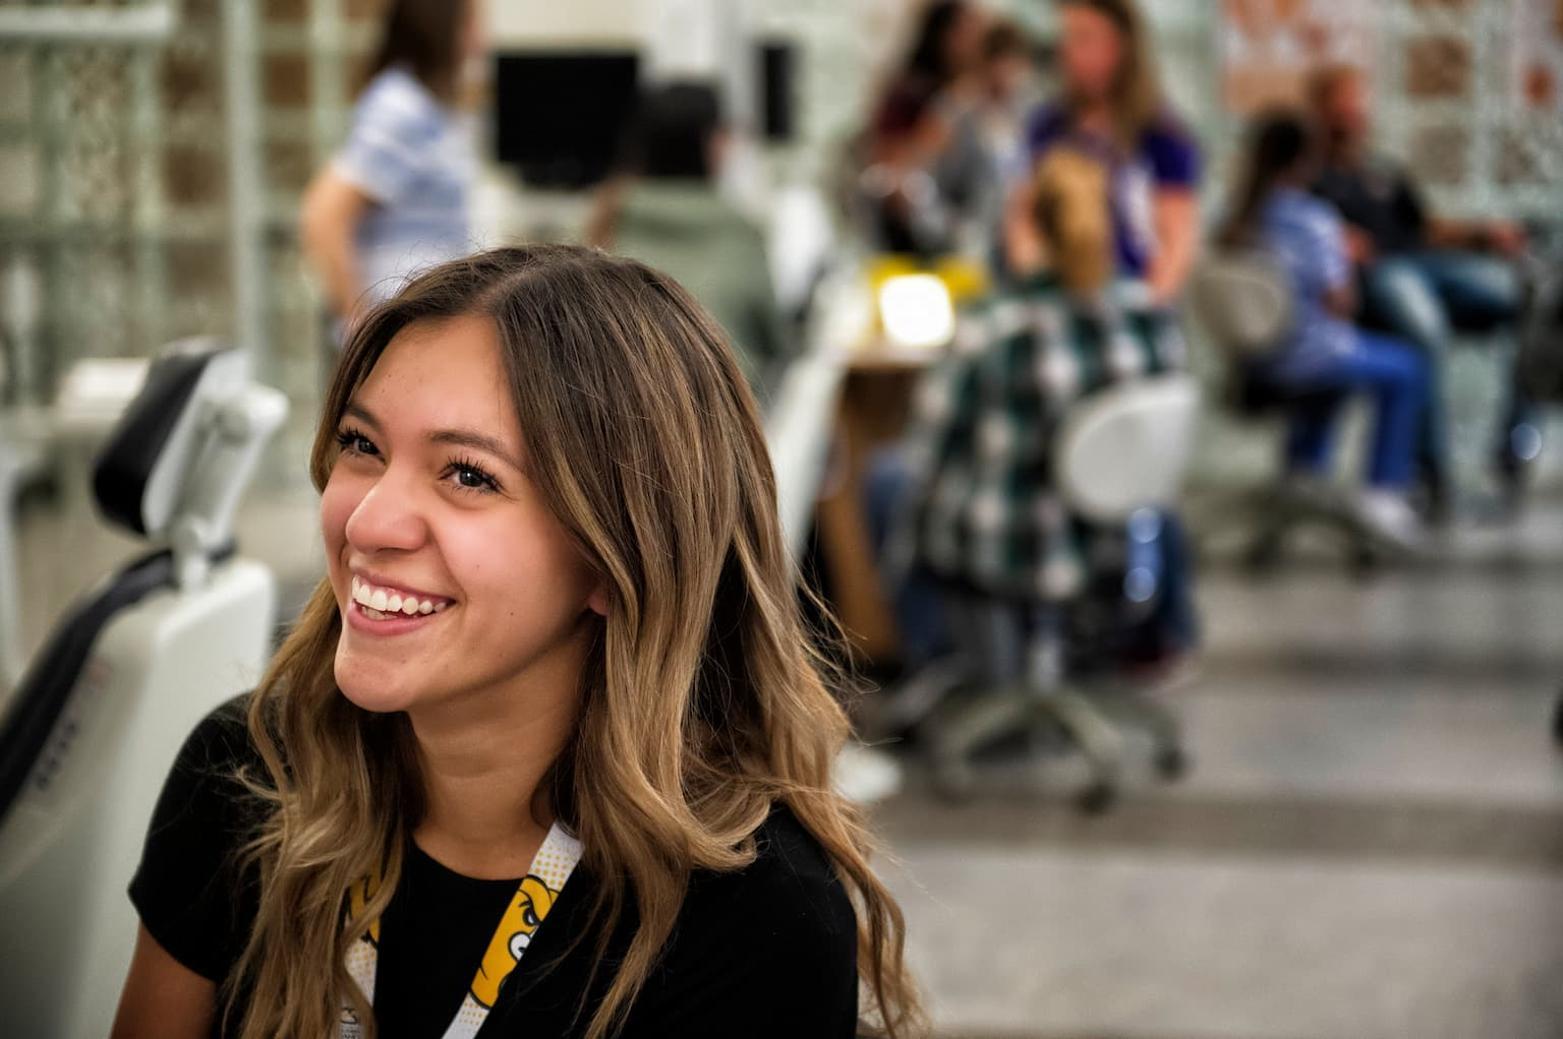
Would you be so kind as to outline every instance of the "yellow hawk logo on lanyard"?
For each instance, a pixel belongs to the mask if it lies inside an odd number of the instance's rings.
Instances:
[[[539,877],[530,874],[522,880],[490,942],[471,986],[472,997],[483,1007],[491,1008],[497,999],[501,987],[529,945],[532,938],[560,893],[549,888]]]

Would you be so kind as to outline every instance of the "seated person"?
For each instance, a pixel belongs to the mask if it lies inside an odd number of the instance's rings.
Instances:
[[[716,182],[726,144],[716,90],[704,84],[676,83],[653,89],[642,99],[637,126],[632,132],[627,173],[602,190],[587,238],[595,245],[641,261],[668,274],[685,286],[723,326],[757,395],[763,402],[794,350],[776,302],[763,232],[720,193]]]
[[[1355,293],[1343,222],[1331,206],[1306,191],[1315,174],[1314,135],[1301,115],[1280,111],[1259,116],[1250,131],[1244,177],[1222,238],[1228,247],[1257,246],[1271,250],[1290,276],[1294,293],[1294,323],[1278,350],[1255,363],[1250,375],[1279,392],[1300,396],[1369,393],[1376,415],[1366,486],[1358,501],[1359,518],[1379,535],[1404,544],[1417,538],[1419,522],[1409,503],[1417,435],[1428,402],[1428,359],[1403,340],[1363,332],[1347,321],[1355,309]],[[1336,408],[1312,406],[1294,411],[1287,449],[1288,469],[1305,483],[1327,474]]]
[[[1080,598],[1125,532],[1095,528],[1070,514],[1053,482],[1050,453],[1060,423],[1072,403],[1111,385],[1184,367],[1187,352],[1174,315],[1154,303],[1141,283],[1114,278],[1113,232],[1102,197],[1108,186],[1099,164],[1060,148],[1039,169],[1034,217],[1047,247],[1046,269],[1029,282],[965,311],[949,356],[927,376],[919,391],[906,450],[903,521],[890,550],[892,574],[919,568],[950,588],[1016,604],[1062,602]],[[1129,637],[1115,637],[1120,662],[1167,667],[1195,645],[1196,635],[1191,589],[1177,526],[1168,515],[1157,540],[1163,579],[1155,612]]]
[[[1434,361],[1431,374],[1436,383],[1418,448],[1433,499],[1441,503],[1448,495],[1448,439],[1437,387],[1438,359],[1448,348],[1452,326],[1480,330],[1515,324],[1522,313],[1524,290],[1514,258],[1524,249],[1524,233],[1513,224],[1498,222],[1456,222],[1432,216],[1409,169],[1369,150],[1369,100],[1365,76],[1348,65],[1319,70],[1309,85],[1313,113],[1323,133],[1323,158],[1311,186],[1314,193],[1333,204],[1345,221],[1347,250],[1361,272],[1363,321],[1408,341]],[[1514,436],[1532,439],[1518,396],[1512,396],[1497,454],[1501,474],[1512,479],[1520,472]]]

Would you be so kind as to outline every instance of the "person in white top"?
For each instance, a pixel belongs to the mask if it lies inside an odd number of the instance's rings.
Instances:
[[[346,142],[306,188],[301,209],[301,238],[306,258],[318,277],[330,312],[341,330],[362,309],[395,293],[411,274],[471,251],[470,197],[476,166],[475,146],[469,122],[459,110],[463,70],[486,51],[480,0],[391,0],[385,17],[381,41],[367,68]]]

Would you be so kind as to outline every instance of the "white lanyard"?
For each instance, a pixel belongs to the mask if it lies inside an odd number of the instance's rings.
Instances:
[[[582,853],[581,843],[554,823],[550,829],[497,926],[457,1014],[444,1033],[443,1039],[472,1039],[484,1023],[507,977],[519,962],[541,924],[559,896]],[[345,963],[350,974],[373,1005],[380,925],[378,918],[348,952]],[[350,891],[350,914],[356,919],[377,890],[379,877],[368,877]],[[359,1039],[363,1031],[356,1014],[345,1004],[340,1018],[339,1039]]]

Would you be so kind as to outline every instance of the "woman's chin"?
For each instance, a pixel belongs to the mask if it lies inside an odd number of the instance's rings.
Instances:
[[[361,665],[349,660],[344,660],[339,656],[335,668],[336,684],[346,698],[361,709],[374,713],[388,713],[407,710],[417,700],[416,685],[408,682],[406,674],[396,674],[393,669]]]

